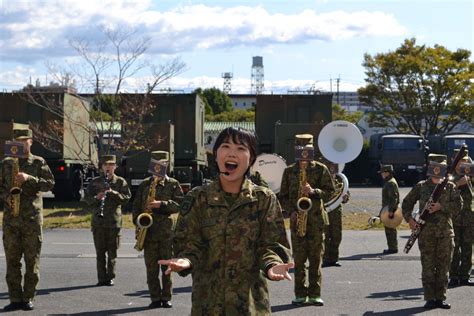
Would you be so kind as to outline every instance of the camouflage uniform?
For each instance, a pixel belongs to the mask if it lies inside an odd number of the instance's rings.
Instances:
[[[120,246],[120,233],[122,225],[122,206],[126,204],[131,197],[131,192],[125,179],[114,174],[109,183],[112,192],[108,192],[104,201],[103,212],[103,217],[98,216],[101,212],[100,208],[101,202],[95,196],[106,189],[105,175],[94,178],[88,186],[85,195],[85,200],[89,207],[92,214],[91,230],[93,234],[94,243],[96,251],[97,268],[98,280],[100,284],[115,279],[115,267],[117,255],[117,251]]]
[[[23,183],[20,198],[20,211],[18,217],[13,217],[11,209],[6,201],[9,197],[9,192],[12,185],[12,158],[5,158],[0,164],[0,198],[4,203],[3,232],[3,239],[6,261],[6,280],[8,287],[10,301],[15,303],[32,301],[35,297],[36,287],[39,281],[40,275],[39,271],[40,255],[43,237],[42,232],[43,215],[42,217],[43,202],[41,192],[46,192],[52,189],[54,185],[54,179],[50,169],[43,158],[31,154],[26,158],[19,158],[19,171],[29,174],[28,179]],[[25,263],[25,273],[22,287],[21,259],[23,255]]]
[[[223,192],[218,180],[208,185],[195,188],[187,194],[182,204],[174,239],[177,257],[189,259],[192,267],[179,273],[183,276],[193,273],[192,315],[270,315],[270,304],[266,280],[266,271],[276,263],[289,262],[290,256],[281,209],[275,194],[269,189],[254,184],[246,179],[243,183],[240,193],[232,194]]]
[[[334,183],[330,174],[327,168],[324,164],[314,161],[309,161],[306,172],[307,180],[311,187],[316,189],[316,196],[310,196],[312,203],[312,207],[308,213],[307,228],[305,237],[297,237],[294,225],[292,225],[291,237],[293,254],[295,265],[295,297],[319,297],[321,294],[321,263],[324,250],[324,226],[329,224],[328,217],[323,205],[324,201],[328,201],[333,195],[335,191]],[[290,214],[296,211],[296,207],[300,185],[299,180],[300,169],[298,164],[294,163],[285,169],[282,178],[281,188],[279,194],[279,199],[283,208]],[[306,268],[305,263],[309,259],[309,287],[306,287]]]
[[[426,301],[435,300],[445,301],[446,295],[448,284],[448,273],[452,256],[454,244],[453,240],[454,232],[453,233],[452,214],[458,213],[462,205],[462,200],[453,182],[448,182],[438,202],[441,204],[441,210],[429,215],[418,239],[418,243],[421,255],[422,273],[422,281],[424,292],[424,298]],[[402,201],[402,209],[404,218],[408,223],[412,216],[412,210],[417,201],[419,201],[420,208],[424,207],[436,186],[430,178],[417,183]]]
[[[391,175],[385,179],[384,178],[384,183],[382,191],[382,207],[388,206],[389,212],[395,212],[398,206],[399,202],[399,193],[398,184],[395,178]],[[398,251],[397,230],[396,228],[392,228],[384,227],[385,231],[386,238],[387,240],[388,250],[396,250]]]
[[[463,200],[463,206],[459,214],[454,214],[453,218],[454,228],[454,241],[455,243],[453,257],[450,270],[450,278],[456,280],[465,281],[469,280],[472,266],[472,244],[474,240],[474,213],[472,207],[473,188],[472,183],[469,179],[467,184],[458,188],[458,189]],[[455,181],[459,180],[458,176]]]
[[[339,247],[342,240],[342,203],[338,207],[328,213],[329,225],[325,226],[325,242],[324,261],[330,264],[336,263],[339,259]],[[337,188],[341,183],[338,177],[333,176],[334,183]]]
[[[172,291],[172,283],[171,276],[164,274],[168,266],[161,265],[162,277],[162,287],[159,280],[160,266],[157,262],[162,259],[171,259],[173,254],[172,247],[172,236],[174,224],[170,215],[179,212],[179,203],[183,197],[183,193],[178,181],[167,176],[158,181],[156,188],[155,199],[163,201],[160,209],[153,209],[152,215],[153,221],[152,226],[147,229],[144,245],[144,257],[147,273],[147,282],[152,302],[167,301],[171,301]],[[153,177],[148,177],[140,185],[137,191],[133,204],[133,221],[136,225],[136,219],[144,210]]]

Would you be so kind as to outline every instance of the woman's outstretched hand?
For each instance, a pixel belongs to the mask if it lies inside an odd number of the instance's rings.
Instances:
[[[270,280],[277,281],[284,280],[282,279],[292,280],[292,278],[289,273],[289,270],[294,267],[294,263],[290,263],[284,264],[285,263],[281,264],[277,264],[272,267],[268,270],[267,275]]]
[[[189,260],[181,258],[172,258],[174,259],[160,260],[159,260],[157,264],[169,266],[165,272],[166,275],[168,275],[172,272],[179,272],[190,268],[191,264]]]

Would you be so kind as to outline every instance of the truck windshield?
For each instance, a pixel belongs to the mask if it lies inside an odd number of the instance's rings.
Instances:
[[[454,149],[460,148],[463,143],[464,145],[464,143],[468,146],[468,150],[470,150],[474,149],[474,138],[449,138],[445,141],[447,141],[447,150],[449,154],[452,154],[454,151]]]
[[[386,150],[398,150],[396,151],[403,150],[409,151],[414,150],[420,150],[420,145],[422,141],[421,139],[415,138],[387,138],[383,140],[383,149]]]

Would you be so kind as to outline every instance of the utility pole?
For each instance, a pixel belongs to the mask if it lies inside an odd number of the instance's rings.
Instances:
[[[336,87],[337,85],[336,96],[337,104],[341,104],[339,102],[339,89],[340,75],[336,80]]]

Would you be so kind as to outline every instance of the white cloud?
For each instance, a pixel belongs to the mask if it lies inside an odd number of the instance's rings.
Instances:
[[[139,30],[142,35],[152,37],[152,44],[148,53],[180,53],[197,49],[206,49],[222,47],[251,46],[266,47],[272,44],[304,43],[316,40],[333,41],[357,37],[386,36],[398,36],[406,34],[406,30],[393,15],[381,12],[369,12],[365,11],[351,12],[337,11],[319,14],[312,10],[306,10],[293,14],[271,13],[263,7],[237,6],[227,8],[215,6],[197,5],[181,6],[162,12],[151,9],[151,1],[119,1],[115,0],[93,1],[44,1],[40,0],[20,1],[7,0],[3,2],[0,31],[0,58],[7,60],[16,60],[42,58],[56,56],[67,56],[73,54],[67,43],[67,39],[73,37],[83,37],[92,40],[99,35],[96,26],[126,26]]]

